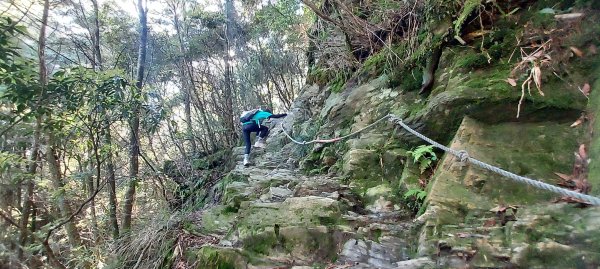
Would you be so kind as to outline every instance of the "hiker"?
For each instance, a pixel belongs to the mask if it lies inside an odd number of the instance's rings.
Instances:
[[[279,118],[287,116],[287,113],[279,114],[272,114],[270,109],[261,110],[259,109],[255,109],[257,110],[247,111],[243,113],[240,119],[243,125],[242,128],[245,145],[245,152],[243,164],[244,166],[248,166],[250,163],[249,156],[251,148],[251,139],[250,135],[253,131],[257,133],[257,139],[253,147],[262,148],[266,147],[264,141],[269,133],[269,128],[261,123],[263,120],[273,118]]]

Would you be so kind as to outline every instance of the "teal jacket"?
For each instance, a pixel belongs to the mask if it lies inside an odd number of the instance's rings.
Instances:
[[[243,125],[255,123],[260,126],[262,122],[266,119],[271,118],[279,118],[287,116],[287,114],[286,113],[280,114],[273,114],[266,111],[259,111],[252,117],[251,121],[250,121],[243,123]]]
[[[245,124],[251,123],[254,122],[258,125],[260,126],[263,121],[273,115],[274,114],[264,111],[259,111],[252,117],[252,121],[244,123]]]

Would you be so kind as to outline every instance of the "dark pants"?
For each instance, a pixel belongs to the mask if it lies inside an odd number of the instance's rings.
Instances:
[[[250,153],[251,145],[251,139],[250,134],[253,132],[257,132],[258,137],[262,138],[266,138],[268,136],[269,132],[269,128],[263,125],[260,126],[255,123],[251,123],[253,124],[244,124],[242,128],[243,132],[243,136],[245,144],[245,154],[249,154]]]

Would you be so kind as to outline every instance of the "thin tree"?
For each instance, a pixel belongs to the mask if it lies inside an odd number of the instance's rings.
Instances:
[[[38,105],[39,107],[46,86],[48,81],[46,65],[45,57],[46,39],[46,29],[48,22],[49,4],[49,0],[44,0],[44,5],[42,18],[39,37],[38,46],[39,73],[39,77],[41,88],[41,93],[39,98]],[[66,268],[56,257],[47,240],[43,241],[43,245],[46,251],[47,256],[54,267],[59,268]]]
[[[117,214],[117,207],[118,203],[116,195],[116,183],[115,166],[114,164],[112,142],[110,114],[101,107],[104,112],[104,125],[102,129],[103,135],[103,142],[107,149],[106,164],[107,179],[109,198],[109,225],[111,228],[113,238],[116,239],[119,235],[119,228]],[[102,55],[100,47],[100,35],[99,10],[97,0],[91,0],[93,7],[93,20],[94,24],[93,37],[93,45],[95,64],[95,70],[99,71],[103,71],[103,64]],[[98,166],[97,173],[99,177],[99,168]],[[99,165],[99,159],[97,158],[98,162],[97,165]]]
[[[130,158],[129,177],[130,179],[126,193],[125,198],[123,214],[123,221],[122,225],[124,230],[130,230],[132,219],[132,212],[135,195],[136,185],[138,180],[139,164],[139,118],[140,108],[138,102],[134,102],[132,113],[132,117],[130,121]],[[147,11],[142,4],[142,0],[138,0],[137,3],[140,27],[140,33],[137,64],[136,81],[136,87],[138,92],[142,92],[145,65],[147,45],[147,37],[148,33],[147,20]]]
[[[175,0],[167,3],[173,14],[173,23],[175,28],[178,41],[182,67],[180,70],[180,74],[184,98],[184,111],[187,130],[187,136],[190,142],[192,153],[197,152],[197,145],[194,136],[194,132],[191,117],[191,94],[194,86],[193,71],[191,71],[192,66],[189,63],[186,50],[181,32],[181,28],[178,11],[179,7],[183,7],[183,12],[185,12],[185,3],[180,1]]]
[[[226,18],[225,41],[226,43],[224,57],[225,66],[224,75],[224,100],[225,104],[224,113],[224,121],[226,132],[230,135],[226,135],[228,145],[232,145],[238,136],[236,135],[234,121],[234,106],[233,102],[234,98],[234,87],[233,71],[230,63],[232,59],[230,52],[235,46],[236,31],[235,16],[235,10],[233,0],[225,0],[225,14]]]

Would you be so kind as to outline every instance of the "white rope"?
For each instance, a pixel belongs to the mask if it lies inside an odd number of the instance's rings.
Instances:
[[[394,123],[399,124],[400,126],[414,135],[434,146],[457,157],[459,161],[464,162],[466,161],[480,167],[496,173],[515,181],[533,186],[537,188],[546,190],[566,196],[573,197],[581,200],[592,205],[600,205],[600,198],[566,189],[562,188],[533,179],[517,175],[497,167],[478,160],[469,156],[465,150],[458,151],[447,147],[438,143],[407,126],[401,119],[393,115],[389,119]]]
[[[566,189],[562,188],[533,179],[517,175],[492,165],[483,162],[469,156],[466,150],[456,150],[445,146],[431,139],[409,127],[399,118],[392,114],[390,114],[383,117],[369,125],[359,130],[348,135],[328,140],[316,139],[309,141],[297,141],[290,136],[283,127],[283,122],[281,126],[284,134],[293,142],[300,145],[305,145],[315,143],[331,143],[336,142],[357,134],[374,126],[385,119],[389,118],[390,122],[397,124],[409,132],[437,148],[456,156],[458,161],[463,162],[468,162],[518,182],[530,185],[540,189],[546,190],[566,196],[572,197],[593,205],[600,205],[600,198]]]
[[[385,116],[381,118],[369,125],[359,130],[344,136],[331,139],[316,139],[309,141],[300,141],[296,140],[289,135],[286,131],[283,125],[283,121],[281,124],[281,130],[282,128],[284,134],[293,142],[300,145],[304,145],[316,143],[321,143],[323,144],[336,142],[340,140],[342,140],[355,135],[361,132],[374,126],[380,122],[388,118],[394,116],[390,114]]]

